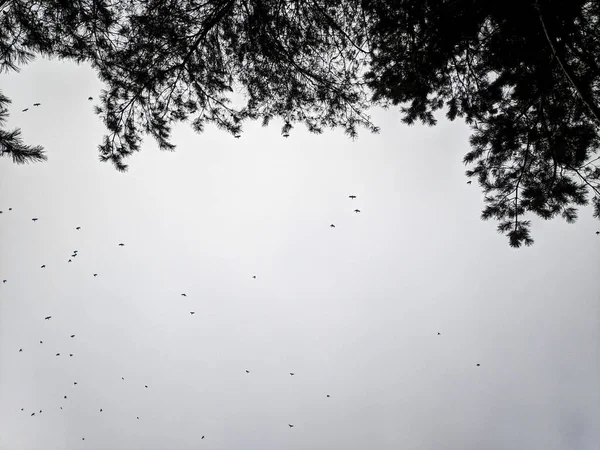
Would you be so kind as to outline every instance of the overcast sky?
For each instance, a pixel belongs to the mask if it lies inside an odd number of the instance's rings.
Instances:
[[[514,250],[496,230],[496,222],[481,222],[482,195],[477,184],[467,185],[461,158],[468,150],[468,128],[442,119],[436,128],[402,125],[396,110],[372,112],[383,132],[373,136],[364,130],[355,142],[335,130],[316,137],[298,126],[287,140],[279,135],[279,125],[247,124],[240,140],[212,127],[199,136],[186,124],[174,128],[175,153],[164,153],[148,137],[124,174],[98,160],[97,149],[105,130],[92,109],[103,85],[88,67],[39,59],[17,74],[1,75],[2,91],[13,100],[9,127],[21,127],[26,142],[45,146],[48,162],[16,167],[8,158],[0,159],[0,276],[8,281],[0,286],[0,449],[116,449],[397,450],[512,450],[599,449],[600,437],[600,239],[591,209],[582,209],[577,225],[534,220],[534,247]]]

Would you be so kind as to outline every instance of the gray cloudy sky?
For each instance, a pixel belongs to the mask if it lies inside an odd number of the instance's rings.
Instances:
[[[383,131],[378,136],[363,132],[355,143],[336,130],[314,137],[299,126],[287,140],[280,136],[278,126],[247,125],[241,140],[210,127],[199,136],[186,124],[174,128],[175,153],[162,152],[147,138],[142,152],[129,159],[130,169],[125,175],[98,161],[97,146],[105,130],[86,97],[98,97],[102,85],[88,67],[39,59],[17,74],[1,75],[2,89],[13,101],[9,126],[20,126],[27,142],[45,146],[49,162],[17,167],[4,157],[0,162],[0,278],[8,281],[0,286],[0,449],[189,449],[492,450],[599,449],[600,437],[600,238],[590,209],[583,209],[577,225],[535,221],[534,247],[515,250],[495,231],[496,223],[479,221],[482,195],[477,185],[467,185],[461,158],[468,149],[468,131],[463,124],[443,121],[435,128],[401,126],[396,110],[373,112]],[[79,256],[66,263],[75,249]]]

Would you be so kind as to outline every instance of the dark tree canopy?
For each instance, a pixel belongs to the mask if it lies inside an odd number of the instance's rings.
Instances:
[[[464,158],[468,176],[477,178],[485,194],[484,219],[494,218],[512,246],[531,245],[529,213],[548,219],[560,215],[570,223],[577,218],[576,207],[592,202],[595,216],[600,219],[600,19],[600,2],[580,0],[534,0],[495,2],[485,0],[49,0],[0,0],[0,70],[14,70],[37,54],[90,63],[106,86],[96,112],[103,118],[108,132],[99,147],[101,161],[111,161],[118,170],[126,170],[125,158],[140,150],[143,135],[153,135],[161,149],[174,150],[169,134],[174,123],[189,120],[198,133],[210,122],[238,137],[245,121],[260,119],[266,126],[274,117],[283,120],[282,134],[287,137],[297,123],[304,123],[311,132],[320,133],[326,128],[341,127],[354,138],[360,126],[377,132],[366,111],[373,105],[395,106],[401,109],[404,123],[435,124],[434,112],[444,110],[449,119],[463,118],[472,128],[471,149]],[[41,147],[28,147],[20,141],[18,131],[2,130],[8,98],[0,96],[0,150],[18,163],[45,158]]]

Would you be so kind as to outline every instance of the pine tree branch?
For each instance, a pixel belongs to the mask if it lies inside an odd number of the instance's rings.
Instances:
[[[536,0],[535,5],[546,38],[549,44],[553,54],[560,66],[563,72],[575,90],[582,101],[588,108],[599,124],[600,124],[600,109],[589,99],[583,94],[583,88],[578,81],[574,73],[559,53],[548,31],[540,9],[538,1]]]

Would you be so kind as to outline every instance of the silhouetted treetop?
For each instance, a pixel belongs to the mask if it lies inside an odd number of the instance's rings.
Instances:
[[[498,231],[508,234],[511,246],[531,245],[529,212],[548,220],[559,215],[570,222],[576,220],[576,206],[593,202],[595,216],[600,218],[600,169],[598,165],[600,113],[600,2],[579,0],[536,0],[493,2],[486,0],[161,0],[82,0],[76,1],[0,0],[0,70],[14,70],[37,54],[90,63],[106,86],[97,109],[108,130],[99,148],[101,161],[111,161],[118,170],[126,170],[125,158],[138,151],[145,133],[154,137],[162,150],[174,150],[170,137],[172,124],[187,120],[200,133],[209,122],[239,138],[245,121],[259,119],[266,125],[274,118],[283,120],[282,135],[288,137],[295,124],[304,123],[312,133],[341,126],[353,138],[361,126],[378,131],[366,112],[373,104],[399,107],[404,123],[436,124],[435,112],[443,109],[449,119],[463,118],[472,129],[471,149],[464,158],[470,177],[476,177],[486,196],[482,218],[499,220]],[[0,136],[3,154],[12,155],[16,163],[43,158],[40,147],[18,149],[4,134]],[[9,101],[2,96],[0,107]]]

